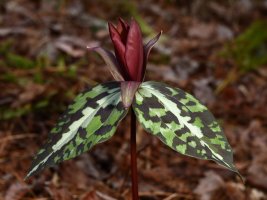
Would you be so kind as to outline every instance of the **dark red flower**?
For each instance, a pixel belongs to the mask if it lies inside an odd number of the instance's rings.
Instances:
[[[139,26],[135,20],[131,21],[130,25],[122,20],[120,19],[117,27],[110,23],[109,24],[109,30],[111,39],[113,43],[116,57],[122,70],[123,76],[125,80],[134,81],[142,81],[143,75],[143,62],[144,52],[142,39],[142,35]]]
[[[121,81],[127,81],[142,82],[144,78],[148,56],[150,51],[154,45],[158,40],[161,34],[161,32],[155,37],[151,40],[145,45],[143,45],[142,34],[140,28],[138,24],[135,20],[131,20],[130,24],[124,21],[120,18],[118,23],[116,27],[111,23],[109,23],[109,31],[112,42],[114,46],[115,56],[111,52],[100,47],[92,48],[96,51],[102,56],[108,65],[112,74],[116,80]]]
[[[99,53],[103,58],[107,64],[111,73],[116,80],[121,82],[121,91],[123,104],[125,108],[128,108],[131,104],[136,91],[141,83],[144,79],[149,52],[158,40],[162,32],[161,32],[155,37],[151,40],[145,45],[143,45],[141,32],[140,28],[138,24],[135,20],[131,20],[130,24],[120,19],[116,27],[113,24],[109,23],[109,31],[112,42],[114,46],[115,55],[110,51],[100,47],[89,48]]]

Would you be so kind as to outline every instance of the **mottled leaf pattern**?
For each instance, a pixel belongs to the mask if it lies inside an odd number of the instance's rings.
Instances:
[[[45,167],[53,165],[65,160],[73,158],[88,150],[98,143],[106,141],[113,136],[119,122],[124,118],[128,111],[123,106],[121,98],[120,82],[110,82],[108,83],[100,84],[87,90],[76,97],[74,101],[60,119],[55,127],[51,132],[48,140],[44,147],[38,153],[34,160],[30,171],[27,176],[28,177],[40,171]]]
[[[133,103],[133,107],[139,121],[146,130],[159,138],[164,143],[176,151],[182,154],[199,158],[212,160],[224,166],[233,171],[237,172],[237,171],[233,163],[233,156],[231,148],[219,125],[213,116],[206,107],[202,105],[199,101],[191,95],[177,88],[173,88],[165,84],[154,82],[146,82],[141,84],[140,88],[138,89]]]

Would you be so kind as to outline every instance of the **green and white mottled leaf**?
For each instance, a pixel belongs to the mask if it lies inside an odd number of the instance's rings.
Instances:
[[[108,83],[100,84],[85,91],[77,96],[74,101],[60,119],[54,129],[52,129],[47,142],[34,159],[31,169],[27,176],[28,177],[37,173],[44,168],[75,157],[88,150],[98,143],[106,141],[113,136],[119,122],[126,116],[127,112],[122,103],[120,84],[119,82],[110,82]]]
[[[180,89],[171,87],[165,84],[150,81],[142,83],[136,93],[133,105],[134,110],[139,121],[145,129],[148,132],[158,137],[161,141],[174,150],[182,154],[202,159],[207,159],[212,160],[223,166],[224,166],[233,171],[238,173],[233,163],[233,156],[231,148],[221,128],[213,116],[203,104],[191,95],[185,92]]]

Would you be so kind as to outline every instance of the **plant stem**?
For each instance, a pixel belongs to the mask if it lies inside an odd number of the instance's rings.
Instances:
[[[131,108],[131,170],[132,188],[132,200],[139,200],[138,195],[138,180],[137,163],[137,158],[136,141],[136,117],[133,108]]]

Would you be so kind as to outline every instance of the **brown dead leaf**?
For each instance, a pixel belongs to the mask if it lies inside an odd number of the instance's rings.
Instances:
[[[116,200],[115,198],[111,197],[110,196],[99,191],[91,191],[85,195],[82,199],[83,200]]]
[[[209,39],[215,35],[215,30],[216,28],[214,24],[197,23],[194,23],[188,30],[188,36],[194,38],[205,39]]]
[[[245,200],[247,199],[245,193],[245,187],[242,183],[238,183],[228,182],[230,183],[226,183],[223,187],[221,187],[216,190],[212,192],[211,200]]]
[[[255,186],[256,187],[266,190],[267,190],[267,154],[266,152],[259,155],[255,156],[250,167],[248,169],[249,176],[247,178],[249,183]]]
[[[198,22],[194,22],[192,26],[188,29],[188,36],[192,38],[195,38],[205,40],[211,40],[221,41],[228,40],[232,39],[234,35],[231,29],[224,25],[223,24],[207,23]]]
[[[67,162],[64,162],[64,168],[63,166],[59,173],[60,181],[63,182],[68,182],[73,184],[77,188],[82,190],[87,189],[89,184],[90,184],[90,180],[86,175],[86,174],[81,167],[82,166],[78,166],[77,162],[71,161]],[[76,173],[73,173],[74,172]]]
[[[17,107],[26,103],[30,102],[36,98],[38,96],[42,94],[45,90],[45,86],[43,85],[38,84],[34,83],[30,83],[26,85],[23,92],[19,95],[17,99],[12,105],[12,107]]]
[[[71,56],[76,58],[81,57],[85,55],[85,50],[81,50],[77,49],[71,45],[66,43],[61,42],[57,42],[56,45],[57,48],[70,55]]]
[[[55,43],[55,47],[66,53],[71,56],[75,58],[83,57],[85,54],[87,50],[86,46],[88,45],[93,46],[98,46],[99,44],[95,42],[90,42],[90,43],[84,40],[74,36],[68,36],[64,35],[66,36],[61,36]]]
[[[212,194],[216,190],[224,185],[224,181],[223,180],[220,176],[216,174],[212,171],[209,171],[205,173],[205,177],[201,179],[197,187],[194,191],[198,196],[199,194],[200,199],[203,200],[211,200]]]
[[[199,63],[191,58],[187,56],[182,56],[184,57],[173,57],[171,61],[172,65],[174,65],[174,69],[175,71],[174,75],[176,78],[177,79],[182,81],[183,79],[184,81],[189,79],[189,77],[199,69]]]
[[[198,195],[199,195],[201,200],[245,200],[246,198],[245,193],[244,195],[245,190],[245,186],[241,183],[227,182],[227,183],[219,176],[212,171],[208,171],[203,179],[201,179],[199,184],[195,190],[193,191]]]
[[[263,200],[267,199],[267,194],[266,196],[263,192],[256,189],[252,189],[250,195],[250,199],[253,200]]]
[[[206,77],[201,79],[193,81],[194,89],[194,94],[197,98],[201,100],[201,102],[207,105],[208,104],[213,104],[215,100],[214,92],[211,87],[210,85],[214,82],[214,79],[211,77]]]
[[[149,71],[149,76],[153,76],[160,77],[164,80],[172,81],[175,82],[177,81],[177,77],[173,69],[169,67],[162,66],[158,66],[152,65],[151,64],[147,66],[147,70]]]
[[[10,28],[0,28],[0,37],[5,37],[11,35],[25,34],[27,33],[27,29],[21,28],[12,28],[8,27]]]
[[[48,191],[53,199],[54,200],[71,200],[72,198],[70,193],[69,192],[67,188],[57,188],[53,186],[49,187],[51,188],[47,188]]]
[[[18,182],[16,182],[12,184],[7,191],[5,196],[4,200],[19,200],[23,198],[25,194],[29,191],[29,187],[25,184],[22,184]]]
[[[110,196],[99,191],[96,191],[97,196],[104,200],[117,200],[115,198],[111,197]]]
[[[101,200],[97,195],[95,191],[91,191],[87,193],[82,199],[83,200]]]

